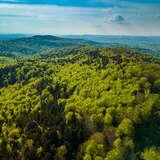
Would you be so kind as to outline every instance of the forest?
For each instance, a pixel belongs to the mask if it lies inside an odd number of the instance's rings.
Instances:
[[[45,48],[45,50],[39,50],[38,54],[21,58],[18,57],[24,54],[24,50],[16,49],[21,52],[12,51],[12,46],[6,48],[1,46],[0,71],[0,159],[3,160],[160,160],[160,59],[152,56],[122,47],[108,47],[84,46],[75,46],[65,46],[58,48]]]

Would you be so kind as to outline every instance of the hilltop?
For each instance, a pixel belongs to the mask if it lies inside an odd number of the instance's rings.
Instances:
[[[15,53],[16,54],[21,55],[19,56],[33,55],[41,51],[43,51],[50,48],[61,47],[78,46],[95,45],[93,46],[99,45],[99,43],[88,40],[79,39],[75,39],[63,38],[58,37],[49,35],[36,35],[36,36],[21,38],[14,39],[8,40],[1,40],[0,43],[0,55],[7,54],[12,57],[16,57]]]

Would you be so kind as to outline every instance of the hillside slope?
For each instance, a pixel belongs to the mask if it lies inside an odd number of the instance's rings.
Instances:
[[[127,36],[105,35],[67,35],[69,36],[65,35],[67,36],[61,36],[64,38],[74,38],[72,39],[78,38],[87,40],[91,40],[100,43],[105,44],[107,46],[122,46],[131,48],[135,50],[147,53],[156,56],[160,57],[160,36]]]
[[[6,160],[10,159],[15,160],[97,160],[159,160],[160,158],[160,95],[160,60],[151,56],[145,55],[140,55],[123,48],[117,48],[113,49],[109,48],[80,47],[73,50],[64,50],[64,54],[58,57],[47,55],[25,60],[18,60],[5,65],[0,66],[0,159]]]
[[[37,53],[46,49],[57,47],[77,46],[92,45],[98,45],[99,43],[87,40],[79,39],[74,39],[62,38],[54,36],[46,35],[47,36],[38,35],[37,36],[22,38],[10,40],[1,40],[0,43],[0,55],[2,55],[1,53],[7,52],[8,53],[12,54],[14,57],[15,53],[23,55],[32,55]]]

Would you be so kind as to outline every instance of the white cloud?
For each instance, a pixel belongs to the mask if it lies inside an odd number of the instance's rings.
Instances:
[[[125,18],[121,15],[114,15],[107,20],[110,22],[117,23],[121,23],[125,22]]]

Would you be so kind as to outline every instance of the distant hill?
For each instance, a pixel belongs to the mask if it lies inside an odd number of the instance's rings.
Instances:
[[[88,46],[96,46],[100,47],[104,46],[115,47],[120,46],[129,48],[139,52],[143,52],[149,54],[159,57],[160,57],[160,38],[159,36],[155,37],[148,36],[119,36],[97,35],[68,35],[62,36],[40,35],[32,36],[26,35],[19,34],[15,35],[0,35],[0,57],[3,57],[2,56],[15,58],[23,56],[22,57],[30,55],[34,55],[38,53],[47,55],[49,54],[56,55],[53,52],[59,53],[59,49],[62,48],[67,47]],[[57,51],[57,47],[58,48],[58,52]]]
[[[49,35],[41,36],[43,35],[36,35],[36,36],[21,38],[10,40],[1,40],[0,43],[0,51],[2,52],[6,52],[15,53],[15,52],[19,54],[20,53],[23,55],[32,55],[44,50],[51,48],[58,47],[78,46],[93,45],[99,45],[99,43],[88,40],[79,39],[75,39],[63,38],[58,37]]]
[[[107,46],[119,46],[128,47],[134,49],[138,51],[140,51],[151,54],[156,56],[160,56],[160,36],[123,36],[101,35],[66,35],[61,37],[66,38],[71,38],[76,39],[74,38],[79,38],[87,40],[91,40],[96,42],[105,44]]]

